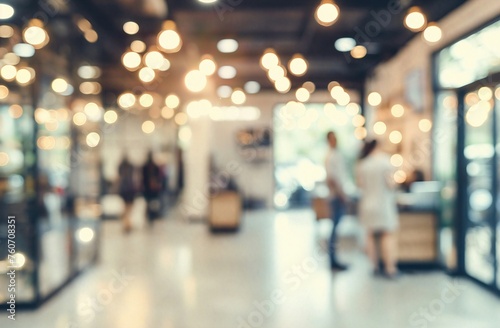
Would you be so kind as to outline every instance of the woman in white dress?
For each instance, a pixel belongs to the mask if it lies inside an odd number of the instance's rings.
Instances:
[[[361,193],[361,198],[359,204],[358,210],[360,222],[366,231],[366,252],[372,263],[376,273],[378,266],[378,257],[375,237],[376,233],[381,235],[381,254],[385,267],[385,274],[391,277],[396,277],[398,273],[396,265],[397,261],[397,242],[395,233],[398,227],[398,212],[395,197],[395,184],[393,178],[394,169],[390,162],[390,157],[379,149],[376,139],[371,141],[366,142],[362,151],[357,169],[357,183]]]

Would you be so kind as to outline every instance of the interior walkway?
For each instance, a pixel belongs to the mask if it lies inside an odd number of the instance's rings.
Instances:
[[[343,254],[344,261],[350,263],[350,270],[333,274],[328,268],[327,258],[319,246],[325,237],[328,222],[315,223],[311,211],[280,213],[269,211],[245,213],[243,229],[237,234],[210,234],[206,226],[198,223],[188,223],[173,217],[155,223],[152,228],[141,228],[128,235],[123,235],[118,222],[105,222],[102,231],[102,250],[100,263],[77,279],[66,289],[36,311],[19,313],[15,323],[7,319],[5,312],[0,318],[0,327],[51,328],[85,327],[100,328],[246,328],[250,327],[283,328],[350,328],[381,327],[498,328],[500,320],[500,299],[467,280],[455,280],[441,273],[406,274],[397,282],[371,276],[364,256],[356,249]]]

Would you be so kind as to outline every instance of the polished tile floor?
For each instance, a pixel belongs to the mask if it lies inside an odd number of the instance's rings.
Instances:
[[[47,328],[89,327],[94,328],[279,328],[359,328],[371,327],[396,328],[412,327],[461,328],[498,328],[500,324],[500,299],[467,280],[455,280],[441,273],[405,274],[398,282],[370,276],[366,258],[356,248],[344,247],[343,260],[351,264],[349,271],[332,273],[328,268],[327,258],[321,248],[328,232],[328,221],[315,222],[310,211],[298,211],[279,213],[268,211],[246,212],[241,231],[237,234],[210,234],[205,225],[176,219],[175,213],[165,220],[156,222],[152,228],[143,227],[127,235],[122,234],[118,222],[105,222],[102,231],[102,252],[99,264],[79,277],[67,288],[35,312],[20,312],[15,323],[6,319],[5,312],[0,318],[0,327]]]

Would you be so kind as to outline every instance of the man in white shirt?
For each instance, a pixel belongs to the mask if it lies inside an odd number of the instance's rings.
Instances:
[[[341,153],[337,149],[337,139],[334,132],[330,131],[327,135],[327,139],[329,146],[329,150],[326,157],[325,163],[325,167],[327,175],[326,181],[330,192],[330,205],[333,224],[332,233],[329,242],[329,251],[331,269],[344,270],[348,268],[344,265],[339,263],[336,257],[336,235],[338,226],[345,212],[345,205],[347,201],[347,197],[344,188],[346,176],[345,162]]]

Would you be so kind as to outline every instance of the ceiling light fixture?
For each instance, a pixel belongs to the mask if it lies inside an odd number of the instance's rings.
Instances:
[[[164,51],[168,53],[176,53],[181,49],[182,45],[182,40],[180,36],[177,31],[175,22],[171,21],[172,20],[168,20],[163,23],[162,30],[157,37],[157,42],[159,47]]]
[[[143,67],[139,72],[139,78],[142,82],[149,83],[153,81],[156,75],[155,71],[151,68],[147,67]]]
[[[130,21],[127,22],[123,24],[123,30],[126,34],[133,35],[137,34],[139,31],[139,26],[136,22]]]
[[[27,43],[32,45],[36,49],[40,49],[47,45],[50,41],[48,34],[44,28],[44,25],[42,21],[38,19],[33,19],[29,21],[28,26],[24,29],[23,34],[23,40]]]
[[[219,86],[217,90],[217,95],[221,98],[225,99],[226,98],[230,98],[233,91],[231,87],[226,85],[221,85],[223,86]]]
[[[278,92],[283,93],[287,93],[291,88],[291,80],[286,77],[282,77],[275,82],[275,87]]]
[[[295,95],[296,95],[296,99],[301,102],[306,102],[309,100],[310,96],[310,94],[308,90],[302,87],[298,89],[297,88]]]
[[[279,65],[272,67],[268,72],[268,78],[272,81],[276,81],[280,79],[281,78],[286,77],[286,72],[285,68],[280,65]]]
[[[368,95],[368,102],[371,106],[375,107],[380,105],[382,101],[382,98],[380,94],[376,92],[373,92]]]
[[[13,51],[17,56],[27,58],[32,57],[35,53],[35,49],[32,45],[25,43],[19,43],[13,46]]]
[[[352,57],[356,59],[361,59],[365,57],[367,53],[367,48],[362,45],[357,45],[359,46],[355,46],[350,52]]]
[[[230,79],[234,78],[237,74],[237,70],[232,66],[221,66],[218,71],[218,74],[220,78],[225,79]]]
[[[83,65],[78,68],[77,73],[81,79],[93,79],[98,78],[101,74],[101,70],[99,67],[95,66]]]
[[[236,40],[232,39],[221,39],[217,44],[217,49],[222,53],[232,53],[236,52],[239,46],[238,42]]]
[[[160,69],[164,63],[164,56],[158,51],[154,51],[154,50],[145,54],[144,59],[144,63],[145,63],[147,67],[154,69]]]
[[[348,37],[344,37],[337,40],[336,39],[335,46],[335,47],[338,51],[343,52],[348,52],[352,50],[356,45],[356,41],[352,38]]]
[[[236,105],[242,105],[246,100],[246,96],[242,89],[235,89],[232,94],[231,97],[231,101]]]
[[[260,63],[263,68],[268,70],[275,66],[279,65],[279,58],[276,53],[274,49],[270,48],[269,48],[265,50],[260,62]]]
[[[131,51],[126,53],[125,53],[122,58],[122,62],[125,68],[129,70],[135,70],[140,66],[141,62],[141,56],[137,53]]]
[[[10,82],[15,80],[17,73],[17,69],[15,66],[9,65],[4,65],[0,71],[0,75],[4,80]]]
[[[203,56],[201,61],[199,65],[199,70],[204,74],[207,76],[210,76],[214,74],[217,68],[217,66],[212,56],[208,55],[204,55],[206,56]]]
[[[146,45],[143,41],[139,40],[136,40],[132,42],[130,46],[131,50],[135,52],[140,53],[144,52],[146,49]]]
[[[333,25],[337,20],[339,16],[340,12],[339,7],[331,0],[322,0],[318,6],[315,12],[315,18],[318,23],[319,24],[326,27]]]
[[[427,19],[425,15],[424,15],[419,7],[411,7],[408,12],[404,20],[404,23],[407,28],[412,31],[415,32],[421,31],[425,26],[427,22]]]
[[[316,89],[316,87],[314,83],[310,81],[306,81],[308,82],[303,82],[305,83],[301,86],[304,88],[309,91],[310,94],[314,93]]]
[[[128,92],[121,94],[118,98],[118,103],[120,107],[124,109],[128,109],[135,105],[136,101],[136,99],[135,95],[129,92]]]
[[[0,3],[0,19],[3,20],[9,19],[14,16],[15,11],[13,7],[7,4]]]
[[[430,43],[435,43],[441,40],[442,36],[442,32],[441,28],[436,24],[438,23],[429,23],[423,33],[423,36],[426,41]]]
[[[304,57],[303,56],[299,54],[295,54],[289,62],[288,66],[290,70],[291,74],[292,74],[296,76],[301,76],[305,75],[308,69],[308,64]]]
[[[258,82],[254,81],[247,81],[244,86],[244,90],[249,94],[255,94],[259,92],[261,88],[260,84]]]
[[[14,34],[14,30],[11,26],[7,25],[1,25],[0,28],[0,38],[9,38],[13,36]]]
[[[198,70],[193,70],[189,72],[188,72],[185,77],[185,84],[188,89],[189,90],[193,92],[199,92],[203,90],[206,86],[207,84],[207,79],[205,75],[201,72]]]
[[[167,96],[165,100],[165,105],[169,108],[173,109],[177,108],[180,104],[180,99],[177,95],[173,94],[171,94]]]

